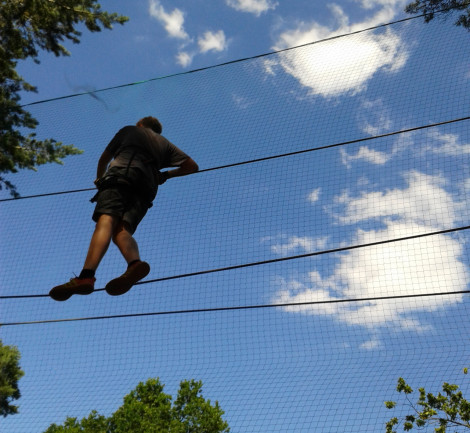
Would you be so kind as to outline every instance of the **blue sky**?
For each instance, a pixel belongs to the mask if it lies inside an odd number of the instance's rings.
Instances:
[[[277,49],[325,38],[332,35],[385,23],[404,16],[402,9],[403,2],[386,0],[376,2],[352,0],[334,3],[311,2],[300,0],[289,2],[278,2],[271,0],[231,0],[215,2],[207,2],[202,0],[175,2],[138,0],[133,2],[117,1],[101,1],[103,10],[118,12],[129,17],[130,21],[122,27],[118,25],[111,31],[90,34],[84,31],[80,45],[66,44],[72,55],[68,58],[57,58],[48,54],[41,55],[41,66],[27,62],[18,68],[25,78],[39,87],[39,94],[24,95],[24,103],[85,91],[110,87],[158,77],[264,53]]]
[[[20,414],[0,420],[2,430],[15,433],[40,432],[68,416],[84,417],[93,409],[109,416],[138,382],[157,375],[173,395],[181,379],[202,379],[205,397],[219,401],[233,432],[380,432],[391,414],[384,409],[383,401],[395,398],[396,379],[402,375],[414,386],[438,387],[443,380],[462,382],[460,371],[468,362],[467,294],[341,304],[327,301],[468,290],[470,279],[467,231],[460,232],[181,279],[140,285],[124,296],[113,299],[101,291],[87,297],[75,297],[62,304],[45,298],[0,300],[2,323],[271,304],[325,301],[314,305],[1,327],[0,335],[5,343],[19,346],[26,375],[21,381]],[[24,78],[39,87],[38,95],[24,95],[24,103],[145,81],[137,84],[29,106],[40,123],[37,135],[71,143],[84,150],[83,155],[67,158],[63,166],[51,165],[10,177],[24,196],[92,187],[99,155],[116,130],[151,113],[163,120],[163,134],[194,158],[202,170],[255,159],[361,139],[468,116],[469,72],[468,33],[442,20],[425,25],[420,18],[268,56],[188,74],[178,73],[356,32],[403,18],[403,2],[391,0],[324,3],[226,0],[218,2],[102,1],[103,8],[130,16],[129,24],[98,34],[84,34],[80,45],[70,47],[72,57],[56,59],[43,54],[40,66],[29,62],[19,66]],[[152,279],[457,228],[469,225],[468,193],[470,189],[468,120],[261,162],[199,173],[167,182],[136,234],[143,258],[152,264]],[[80,271],[93,227],[91,190],[78,193],[1,202],[1,295],[43,294]],[[98,289],[124,270],[124,262],[112,246],[97,274]]]

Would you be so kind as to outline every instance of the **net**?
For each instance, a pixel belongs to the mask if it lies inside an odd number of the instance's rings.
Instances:
[[[25,375],[20,381],[19,413],[1,420],[2,431],[19,433],[44,432],[51,423],[62,424],[67,416],[85,418],[93,409],[108,417],[121,405],[123,396],[146,378],[159,377],[173,396],[182,379],[202,380],[204,397],[219,403],[233,432],[382,432],[391,415],[382,402],[396,398],[396,381],[401,375],[414,387],[424,386],[437,392],[443,381],[462,383],[461,370],[468,360],[466,321],[469,315],[467,288],[470,280],[468,261],[470,123],[468,109],[469,82],[466,33],[448,23],[432,22],[426,25],[416,18],[271,54],[144,82],[30,105],[28,109],[39,121],[38,138],[52,137],[85,150],[83,155],[66,158],[64,166],[50,165],[9,177],[24,198],[12,201],[4,190],[1,197],[0,302],[1,319],[0,336],[4,344],[18,346]],[[163,184],[153,207],[135,232],[142,256],[153,267],[149,276],[123,297],[111,298],[101,288],[125,270],[125,263],[113,245],[97,271],[97,292],[59,304],[46,296],[52,286],[66,281],[80,271],[93,228],[91,199],[98,157],[118,129],[147,115],[156,115],[163,123],[163,134],[197,161],[201,172]]]

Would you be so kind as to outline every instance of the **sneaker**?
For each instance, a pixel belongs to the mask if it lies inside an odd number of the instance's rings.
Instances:
[[[57,301],[64,301],[68,299],[75,294],[82,295],[86,295],[91,294],[94,290],[94,284],[96,280],[95,278],[79,278],[77,277],[72,279],[67,283],[57,286],[51,289],[49,296],[53,299]]]
[[[112,296],[118,296],[123,294],[130,290],[133,285],[146,276],[147,276],[150,271],[150,266],[147,262],[140,261],[130,266],[124,274],[117,278],[112,280],[106,285],[105,289],[108,294]]]

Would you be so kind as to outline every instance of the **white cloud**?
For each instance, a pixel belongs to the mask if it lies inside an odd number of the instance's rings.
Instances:
[[[336,204],[343,207],[342,214],[336,215],[337,220],[343,224],[352,224],[371,219],[396,218],[408,222],[414,222],[440,229],[452,227],[456,222],[464,207],[464,203],[454,201],[453,197],[444,189],[445,179],[440,176],[431,176],[416,171],[412,171],[404,175],[409,187],[405,189],[394,189],[383,192],[379,191],[361,194],[358,198],[351,198],[346,192],[336,198]]]
[[[373,339],[368,341],[362,344],[361,345],[360,347],[364,349],[369,350],[375,349],[383,345],[382,344],[377,338],[375,338]]]
[[[383,100],[381,98],[374,100],[364,100],[361,105],[358,111],[358,121],[363,132],[372,136],[378,135],[390,130],[392,126],[392,123],[389,110],[384,106]]]
[[[470,153],[470,144],[463,144],[459,143],[459,139],[458,135],[452,134],[442,134],[437,131],[433,131],[428,134],[428,136],[440,144],[436,145],[428,146],[426,150],[430,151],[434,153],[449,156],[460,156],[465,155]]]
[[[310,253],[324,249],[327,243],[327,237],[316,238],[281,235],[274,237],[267,237],[261,240],[264,242],[274,242],[271,246],[271,251],[280,255],[285,256],[297,253]]]
[[[355,155],[349,154],[342,148],[340,154],[341,152],[342,163],[346,165],[349,169],[351,166],[351,162],[354,161],[362,160],[372,164],[378,165],[382,165],[386,163],[393,155],[371,149],[366,146],[361,146],[358,151]]]
[[[232,94],[232,98],[236,106],[241,109],[246,109],[253,105],[254,103],[255,102],[246,97],[237,95],[238,94]]]
[[[312,203],[314,203],[318,201],[320,196],[321,190],[321,188],[318,188],[314,190],[308,195],[308,201]]]
[[[253,15],[259,16],[263,13],[271,9],[275,9],[279,3],[268,0],[226,0],[226,4],[231,7],[239,11],[250,13],[255,14]]]
[[[183,26],[184,24],[184,16],[183,12],[179,9],[175,8],[171,13],[167,13],[163,7],[158,0],[150,0],[149,7],[150,15],[156,19],[162,24],[169,35],[174,38],[181,39],[185,40],[189,38],[188,34],[185,31]]]
[[[187,67],[188,66],[192,63],[193,57],[194,55],[187,52],[179,52],[176,56],[177,63],[183,67]]]
[[[340,256],[338,263],[330,276],[324,277],[315,269],[310,272],[305,281],[277,279],[278,290],[273,300],[277,303],[321,302],[313,305],[283,307],[284,311],[301,314],[330,316],[338,321],[349,325],[367,327],[375,336],[360,347],[370,350],[380,346],[377,331],[380,327],[393,325],[400,328],[422,332],[432,328],[417,317],[416,312],[434,312],[463,301],[462,295],[422,297],[418,300],[408,299],[401,301],[368,301],[345,303],[333,302],[344,299],[365,299],[395,295],[414,295],[465,290],[470,282],[470,273],[461,260],[463,245],[458,239],[448,235],[441,234],[411,240],[382,244],[371,247],[354,249]],[[462,205],[443,189],[445,180],[437,176],[429,176],[416,172],[407,174],[408,185],[405,189],[363,194],[358,198],[352,198],[343,193],[336,201],[344,204],[344,211],[337,219],[343,223],[354,223],[372,218],[379,219],[385,227],[377,230],[357,230],[351,244],[366,244],[415,235],[428,233],[442,227],[449,228],[456,222]]]
[[[280,35],[273,49],[280,50],[330,38],[333,39],[293,50],[286,51],[280,54],[279,63],[285,71],[297,79],[301,85],[309,89],[309,93],[327,98],[335,97],[346,94],[352,95],[362,92],[374,75],[380,71],[392,73],[400,70],[406,62],[408,54],[405,44],[401,37],[389,28],[380,34],[368,32],[338,38],[334,37],[385,22],[393,16],[394,12],[391,8],[383,8],[378,13],[368,20],[350,26],[348,18],[340,7],[335,5],[331,8],[339,26],[336,30],[316,23],[302,23],[295,29],[286,31]],[[272,64],[268,64],[267,71],[273,73]]]
[[[224,32],[220,30],[216,32],[206,31],[202,37],[199,37],[198,42],[199,47],[201,54],[209,51],[213,51],[220,52],[227,48],[227,44]]]
[[[469,178],[465,180],[462,187],[463,187],[463,191],[468,194],[470,194],[470,178]]]
[[[312,315],[328,315],[349,325],[358,325],[372,329],[392,323],[405,329],[420,331],[428,330],[429,326],[412,317],[413,313],[423,311],[432,312],[462,301],[462,295],[427,297],[420,298],[418,302],[411,300],[401,302],[393,301],[371,301],[344,303],[327,303],[343,299],[360,299],[394,295],[423,294],[465,290],[470,280],[470,276],[465,265],[459,260],[463,249],[460,243],[448,236],[436,235],[430,241],[426,238],[381,245],[370,248],[357,249],[343,256],[331,276],[324,279],[317,273],[310,273],[311,281],[307,284],[295,280],[283,282],[283,286],[276,294],[274,303],[324,302],[316,305],[294,306],[283,307],[285,311]],[[380,231],[358,232],[356,243],[366,243],[389,239],[400,236],[404,233],[415,234],[428,232],[429,228],[418,224],[408,223],[389,222],[386,229]]]
[[[371,136],[376,136],[385,133],[391,129],[393,124],[390,112],[383,102],[381,98],[373,100],[363,99],[357,113],[357,118],[360,128],[365,133]],[[407,149],[413,142],[411,134],[401,134],[392,148],[390,152],[377,151],[366,146],[361,146],[355,154],[348,154],[344,148],[340,151],[342,162],[347,168],[351,168],[353,162],[358,161],[363,161],[377,165],[382,165],[386,163],[397,154]]]
[[[278,63],[276,60],[272,59],[266,59],[263,65],[265,70],[267,74],[272,76],[276,75],[275,71],[275,67],[279,64]]]
[[[215,32],[207,31],[197,39],[198,48],[192,50],[187,47],[195,42],[184,29],[184,23],[185,19],[183,11],[177,8],[173,9],[171,12],[167,12],[161,4],[159,0],[149,0],[149,9],[150,15],[162,24],[170,37],[183,41],[180,45],[179,50],[175,57],[176,63],[183,67],[189,66],[192,62],[197,52],[204,53],[211,51],[216,52],[224,51],[227,47],[227,42],[225,34],[222,30]]]
[[[366,9],[371,9],[378,6],[386,6],[392,8],[396,10],[402,10],[403,6],[407,3],[407,0],[357,0],[355,1],[359,3]]]

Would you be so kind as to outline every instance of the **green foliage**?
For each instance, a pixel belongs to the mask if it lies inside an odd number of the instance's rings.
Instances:
[[[12,401],[19,399],[21,395],[18,386],[18,381],[24,374],[19,365],[20,353],[16,347],[4,345],[0,339],[0,415],[7,416],[18,412],[18,407],[11,404]]]
[[[187,432],[196,433],[206,433],[229,432],[228,424],[222,418],[224,412],[219,406],[217,400],[212,407],[210,400],[206,400],[201,396],[202,382],[192,380],[182,382],[172,411],[173,425],[171,432],[178,433],[183,433]]]
[[[227,422],[222,419],[224,412],[219,406],[217,401],[214,405],[202,397],[202,382],[193,380],[181,382],[177,397],[172,405],[172,397],[164,392],[164,385],[157,379],[150,379],[143,383],[139,383],[136,388],[124,397],[123,405],[113,414],[109,418],[99,415],[95,410],[87,417],[78,422],[76,418],[68,417],[63,425],[52,424],[44,433],[159,433],[163,432],[174,433],[226,433],[230,431]]]
[[[397,386],[397,391],[406,395],[407,402],[413,413],[406,416],[403,421],[403,431],[411,431],[414,427],[421,428],[428,426],[434,427],[435,433],[446,433],[450,428],[464,429],[465,431],[470,429],[470,402],[465,399],[458,385],[446,383],[442,384],[442,392],[436,395],[426,392],[425,388],[419,388],[419,397],[416,403],[411,402],[409,395],[413,394],[413,389],[407,384],[403,378],[399,378]],[[386,433],[398,433],[394,429],[401,421],[395,416],[386,423]],[[388,409],[392,409],[396,407],[396,402],[388,401],[384,403]],[[467,374],[466,367],[463,374]]]
[[[137,387],[129,394],[124,397],[124,404],[110,417],[111,432],[116,433],[121,433],[134,432],[138,433],[167,431],[171,421],[171,396],[163,392],[164,387],[158,379],[150,379],[145,383],[139,383]]]
[[[54,424],[49,427],[46,431],[46,433],[107,433],[108,421],[106,417],[99,415],[96,411],[92,411],[88,417],[83,419],[79,422],[76,418],[67,418],[63,426],[58,426]]]
[[[446,15],[456,11],[464,11],[466,12],[460,15],[455,23],[458,26],[462,26],[470,31],[470,0],[415,0],[415,1],[407,5],[404,11],[411,14],[425,14],[425,22],[428,22],[434,19],[436,13],[442,11],[442,13]]]
[[[40,50],[54,53],[57,56],[70,54],[62,43],[66,39],[79,44],[81,34],[75,27],[83,23],[90,32],[97,32],[104,28],[111,29],[114,23],[123,24],[128,18],[112,13],[103,12],[96,0],[3,0],[0,4],[0,190],[4,187],[15,197],[19,195],[14,186],[1,175],[5,173],[14,173],[21,169],[33,169],[37,166],[50,162],[61,163],[61,157],[82,153],[72,145],[65,145],[52,139],[38,140],[35,134],[27,131],[35,129],[38,123],[29,112],[20,105],[20,91],[36,91],[35,87],[24,80],[16,71],[18,61],[30,58],[37,63]]]

